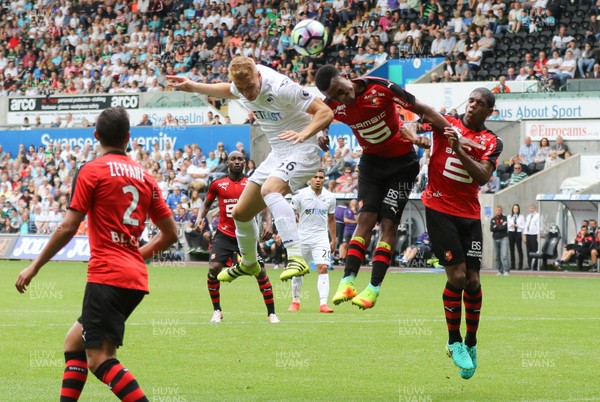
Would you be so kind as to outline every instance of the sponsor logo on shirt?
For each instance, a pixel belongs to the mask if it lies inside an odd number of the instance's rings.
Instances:
[[[282,117],[281,112],[258,111],[257,111],[253,111],[258,120],[278,121],[283,120],[283,115]]]
[[[346,111],[346,105],[344,104],[340,105],[338,105],[333,111],[334,114],[338,114],[342,115],[347,116]]]

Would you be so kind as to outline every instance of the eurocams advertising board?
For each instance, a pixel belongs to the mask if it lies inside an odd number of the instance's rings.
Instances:
[[[550,120],[546,121],[527,121],[524,126],[525,134],[530,136],[533,141],[538,141],[545,137],[549,139],[551,142],[556,140],[556,137],[561,136],[567,141],[577,141],[600,140],[600,122],[596,121],[587,121],[565,120],[555,121]]]

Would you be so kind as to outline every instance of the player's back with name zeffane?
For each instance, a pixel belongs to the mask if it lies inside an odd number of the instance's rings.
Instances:
[[[155,222],[172,214],[162,197],[154,178],[138,164],[130,159],[125,153],[111,152],[83,165],[76,174],[73,181],[72,197],[69,208],[86,213],[88,218],[88,231],[91,254],[88,272],[88,281],[120,286],[125,281],[131,281],[129,288],[147,290],[147,275],[145,265],[139,253],[139,245],[138,240],[142,233],[148,216]]]

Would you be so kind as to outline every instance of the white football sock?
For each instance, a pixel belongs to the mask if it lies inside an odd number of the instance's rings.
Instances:
[[[257,261],[257,250],[258,228],[256,220],[254,218],[247,222],[235,221],[236,227],[236,236],[241,255],[241,263],[246,266],[254,265]]]
[[[278,233],[281,237],[283,244],[287,251],[287,256],[301,256],[299,237],[297,227],[295,214],[292,207],[282,194],[278,193],[271,193],[264,196],[264,200],[274,219],[275,225]]]
[[[320,305],[327,304],[328,297],[329,293],[329,277],[328,273],[324,273],[326,274],[319,274],[318,278],[318,282],[317,284],[320,301]]]
[[[300,298],[301,290],[303,282],[303,277],[293,277],[292,280],[292,294],[293,302],[299,303],[300,302]]]

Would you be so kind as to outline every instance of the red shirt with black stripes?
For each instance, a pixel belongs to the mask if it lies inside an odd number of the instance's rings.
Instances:
[[[441,131],[433,129],[433,144],[428,169],[428,185],[421,197],[425,206],[434,210],[454,216],[475,219],[480,219],[480,206],[478,196],[479,184],[474,180],[463,166],[460,160],[451,148],[448,140]],[[485,127],[479,131],[472,130],[464,126],[461,116],[457,118],[449,116],[444,116],[452,126],[458,128],[463,136],[475,142],[485,146],[485,150],[473,149],[467,153],[475,160],[489,160],[495,167],[497,159],[503,150],[502,140]]]
[[[131,160],[125,153],[111,152],[83,165],[75,175],[69,208],[87,214],[88,220],[88,233],[90,245],[90,260],[88,266],[88,282],[110,285],[122,288],[140,290],[148,292],[148,275],[146,265],[139,252],[139,239],[145,227],[145,221],[148,216],[155,222],[172,215],[153,177],[137,163]]]
[[[326,98],[326,102],[333,111],[335,119],[350,126],[364,153],[385,157],[396,157],[404,155],[413,150],[413,144],[401,136],[400,129],[403,124],[398,112],[396,105],[399,105],[406,109],[411,110],[415,103],[415,97],[396,84],[388,80],[375,77],[362,77],[351,81],[355,82],[363,81],[366,86],[365,90],[355,98],[355,102],[349,106]]]
[[[244,176],[240,181],[234,181],[228,176],[213,181],[210,185],[206,199],[212,202],[218,197],[220,215],[219,216],[218,230],[224,234],[234,238],[236,237],[235,232],[235,223],[232,217],[232,211],[234,207],[238,202],[243,190],[246,187],[248,178]]]

